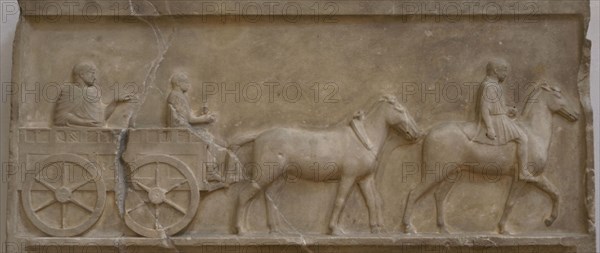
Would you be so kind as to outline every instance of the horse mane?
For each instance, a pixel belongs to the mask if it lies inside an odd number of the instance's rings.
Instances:
[[[370,102],[374,99],[369,99],[368,103],[372,103],[371,104],[368,110],[367,109],[365,115],[367,115],[373,112],[377,107],[379,105],[383,102],[386,102],[391,104],[397,107],[402,107],[400,103],[398,102],[396,97],[392,95],[386,94],[378,96],[378,100],[374,102]],[[363,110],[360,110],[356,112],[359,112]]]
[[[543,89],[540,85],[535,85],[533,91],[530,92],[525,101],[524,109],[523,110],[521,114],[522,115],[528,115],[531,109],[531,104],[536,103],[536,101],[541,93]]]
[[[385,95],[380,95],[374,96],[368,99],[363,105],[359,107],[355,110],[349,113],[342,115],[341,118],[334,123],[328,126],[322,128],[334,127],[340,125],[347,125],[353,119],[361,115],[368,115],[376,110],[378,105],[379,105],[383,102],[387,102],[396,106],[402,107],[400,103],[397,100],[395,96],[387,94],[383,94]],[[321,128],[320,126],[315,128]]]

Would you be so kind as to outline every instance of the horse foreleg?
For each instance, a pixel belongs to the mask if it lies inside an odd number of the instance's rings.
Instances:
[[[382,228],[382,222],[381,203],[379,203],[380,199],[379,193],[375,187],[373,173],[358,183],[362,192],[369,211],[369,218],[371,230],[372,233],[380,233]]]
[[[333,208],[330,222],[329,227],[329,233],[333,235],[339,235],[343,233],[339,228],[339,218],[346,201],[351,189],[355,182],[355,178],[342,177],[339,185],[335,201],[334,208]]]
[[[376,201],[377,219],[378,226],[381,228],[383,228],[384,221],[383,218],[383,200],[380,193],[377,189],[375,184],[375,180],[373,179],[371,182],[371,187],[373,190],[375,197]]]
[[[448,233],[445,225],[444,202],[451,189],[455,182],[448,180],[443,180],[437,188],[434,193],[435,202],[437,214],[436,213],[437,219],[437,225],[441,233]]]
[[[238,197],[237,205],[236,220],[234,229],[234,233],[241,235],[246,232],[246,225],[247,213],[249,205],[251,198],[252,200],[261,189],[261,188],[255,181],[250,181],[245,184],[242,188]]]
[[[267,216],[267,224],[271,233],[279,233],[279,225],[277,213],[277,208],[274,202],[274,198],[276,194],[280,191],[285,181],[283,177],[280,177],[273,182],[264,192]]]
[[[552,183],[544,176],[540,174],[535,181],[531,182],[533,184],[543,191],[548,194],[552,201],[553,202],[552,209],[550,216],[544,220],[545,226],[551,226],[558,216],[558,211],[560,199],[558,190],[556,186]]]
[[[510,213],[511,212],[516,200],[520,195],[522,189],[526,182],[517,179],[516,177],[511,184],[511,185],[507,199],[505,205],[501,218],[498,224],[499,233],[504,234],[508,232],[505,229],[505,225],[508,217]]]

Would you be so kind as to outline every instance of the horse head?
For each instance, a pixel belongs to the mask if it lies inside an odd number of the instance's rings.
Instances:
[[[576,109],[572,105],[563,95],[560,88],[543,83],[537,87],[530,99],[529,103],[535,102],[536,103],[542,102],[547,108],[551,113],[559,115],[572,122],[577,121],[579,116],[579,114]],[[524,113],[527,113],[527,108]]]
[[[381,107],[384,111],[384,115],[386,123],[392,128],[400,133],[404,134],[407,139],[411,141],[414,141],[418,139],[422,136],[422,133],[418,126],[415,122],[413,118],[408,111],[402,104],[398,102],[395,96],[389,95],[385,95],[380,99]]]

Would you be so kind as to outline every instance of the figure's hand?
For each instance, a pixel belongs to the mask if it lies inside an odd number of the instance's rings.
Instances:
[[[85,126],[97,127],[101,126],[101,123],[97,121],[91,120],[87,120],[84,122]]]
[[[80,121],[75,123],[69,122],[68,121],[66,125],[70,127],[75,126],[95,127],[97,127],[101,126],[101,123],[97,121],[91,120],[82,120]]]
[[[137,99],[137,95],[132,93],[128,94],[126,94],[122,99],[121,101],[125,101],[123,102],[128,101],[135,100]]]
[[[516,118],[518,114],[518,112],[517,108],[513,107],[510,107],[508,110],[507,115],[511,118]]]
[[[212,123],[216,121],[216,115],[214,113],[210,112],[205,115],[204,116],[206,120],[206,123]]]
[[[489,139],[494,140],[496,139],[496,134],[494,130],[492,129],[488,129],[486,135]]]

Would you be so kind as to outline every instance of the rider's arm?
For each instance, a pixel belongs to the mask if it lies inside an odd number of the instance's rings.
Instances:
[[[491,114],[490,114],[492,102],[489,100],[493,98],[488,97],[490,93],[487,93],[491,91],[487,89],[490,86],[486,86],[482,95],[480,107],[480,113],[487,130],[488,136],[492,137],[495,135],[495,131],[492,125]]]

